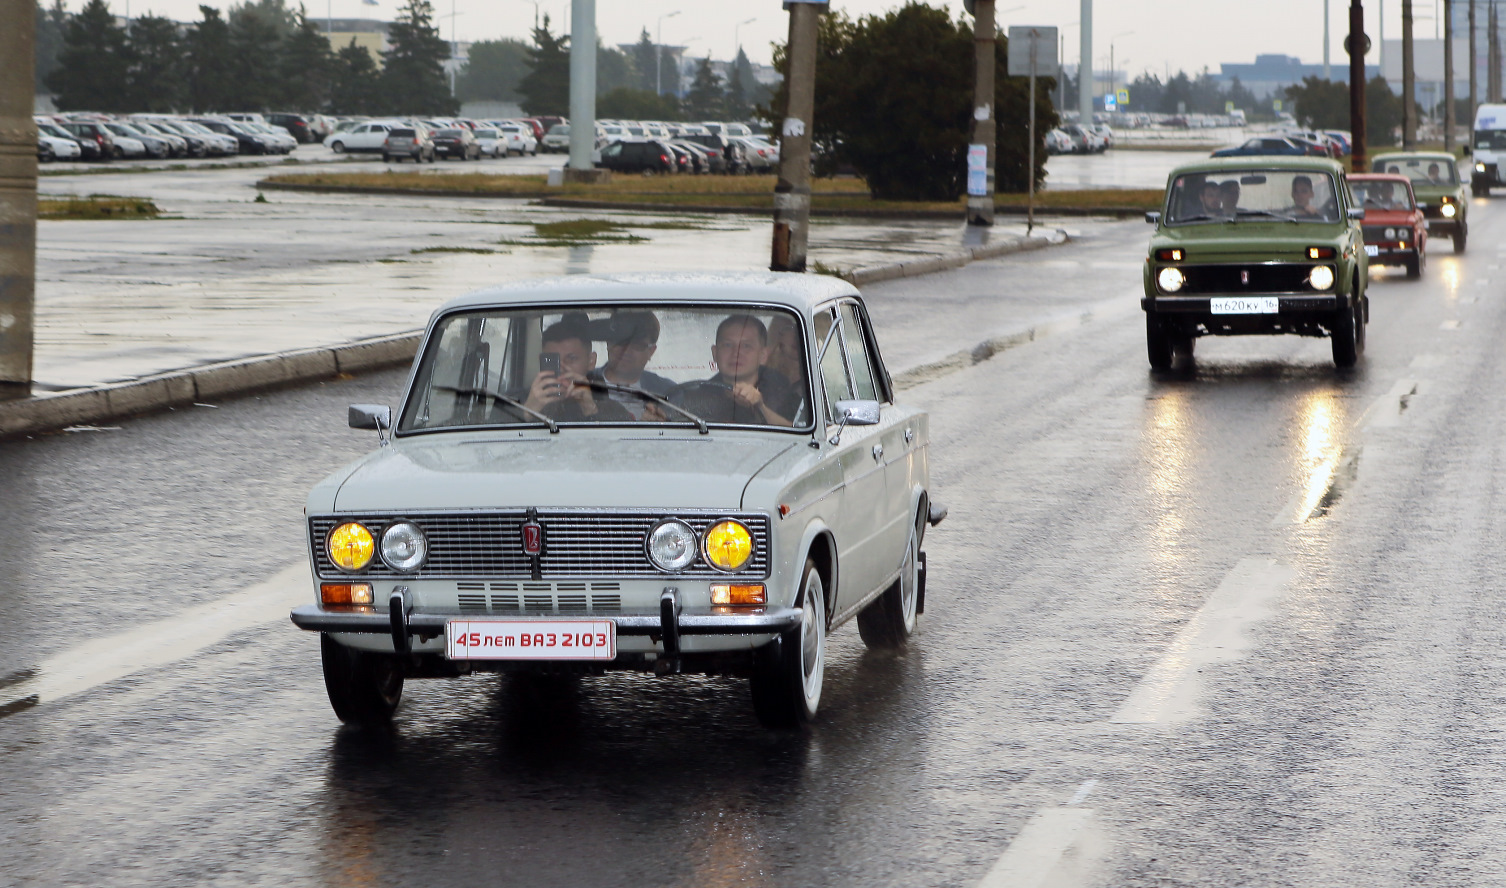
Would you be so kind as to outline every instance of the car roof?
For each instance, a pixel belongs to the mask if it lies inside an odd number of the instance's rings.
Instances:
[[[1344,168],[1338,161],[1327,158],[1278,155],[1254,155],[1256,156],[1213,158],[1179,166],[1169,174],[1173,178],[1182,174],[1196,172],[1228,172],[1267,169],[1278,166],[1284,169],[1294,169],[1333,174],[1343,174]]]
[[[1436,160],[1457,163],[1457,158],[1445,152],[1419,151],[1397,151],[1373,155],[1371,159],[1372,163],[1387,160],[1406,158],[1415,158],[1421,160]]]
[[[1348,176],[1350,182],[1374,182],[1385,181],[1403,185],[1410,189],[1411,185],[1411,178],[1400,174],[1384,173],[1353,173]]]
[[[436,315],[467,309],[517,304],[577,304],[587,302],[683,302],[769,303],[787,306],[807,313],[816,306],[835,297],[859,295],[856,288],[841,279],[826,275],[765,272],[707,272],[631,273],[575,275],[504,284],[486,288],[449,300],[436,311]]]

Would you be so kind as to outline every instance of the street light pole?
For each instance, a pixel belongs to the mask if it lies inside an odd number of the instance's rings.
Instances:
[[[976,0],[973,4],[975,60],[974,132],[969,149],[969,179],[981,161],[985,170],[983,188],[979,189],[970,184],[968,190],[966,222],[972,226],[990,226],[994,224],[995,214],[994,198],[996,183],[995,63],[996,49],[995,0]]]
[[[815,80],[819,15],[829,9],[826,0],[787,0],[790,19],[787,49],[787,102],[781,128],[779,173],[774,195],[774,221],[770,270],[775,271],[802,272],[806,271],[810,201],[810,163],[813,128]]]
[[[31,0],[0,0],[0,20],[11,23],[0,31],[0,125],[0,397],[27,397],[30,393],[33,368],[37,191],[36,126],[32,118],[35,3]]]
[[[1091,126],[1093,121],[1092,28],[1093,0],[1080,0],[1080,53],[1079,76],[1079,110],[1081,118],[1080,123],[1084,126]]]
[[[657,26],[656,49],[656,95],[662,95],[662,24],[664,19],[680,15],[678,10],[658,17]]]
[[[1445,150],[1451,153],[1454,149],[1455,129],[1454,76],[1452,6],[1452,0],[1443,0],[1444,28],[1444,106]]]
[[[1417,117],[1415,101],[1415,85],[1412,0],[1402,0],[1402,56],[1403,148],[1410,151],[1415,147],[1417,124]]]
[[[1349,28],[1349,35],[1345,44],[1350,60],[1350,117],[1351,139],[1351,169],[1355,172],[1365,172],[1367,165],[1367,150],[1365,104],[1365,52],[1368,39],[1364,31],[1364,17],[1362,0],[1351,0]]]
[[[758,21],[756,16],[737,24],[734,29],[734,53],[733,58],[734,62],[741,51],[740,36],[740,26]]]

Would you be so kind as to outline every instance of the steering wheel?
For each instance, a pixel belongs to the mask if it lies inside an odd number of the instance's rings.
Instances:
[[[716,380],[697,380],[675,385],[665,396],[671,403],[712,422],[734,422],[735,403],[732,398],[731,386]]]

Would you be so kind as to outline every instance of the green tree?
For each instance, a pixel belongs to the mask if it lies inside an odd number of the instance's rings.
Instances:
[[[297,28],[286,40],[282,50],[280,76],[281,96],[279,102],[282,107],[307,111],[322,111],[329,102],[334,63],[334,57],[329,40],[323,31],[308,18],[301,6],[296,16]]]
[[[599,96],[619,86],[636,82],[637,76],[632,59],[626,54],[617,49],[606,47],[598,43],[596,74],[596,91]]]
[[[80,12],[69,20],[64,30],[64,43],[58,57],[58,66],[47,79],[47,85],[55,94],[58,107],[64,110],[91,110],[103,112],[123,112],[131,110],[127,86],[127,75],[131,65],[130,49],[124,30],[117,26],[105,0],[88,0]]]
[[[549,17],[545,14],[541,25],[533,30],[534,45],[528,49],[529,71],[520,84],[519,89],[523,97],[522,106],[530,115],[552,115],[567,116],[569,112],[569,36],[551,34]]]
[[[291,19],[292,14],[280,0],[262,0],[231,7],[227,16],[230,55],[226,61],[230,74],[226,99],[230,107],[221,110],[266,111],[279,100],[284,91],[280,75],[283,68],[283,51],[288,38],[295,29]]]
[[[406,115],[446,115],[455,113],[459,106],[449,87],[443,65],[449,57],[449,45],[442,39],[433,23],[434,11],[430,0],[408,0],[389,27],[388,36],[391,48],[384,52],[385,65],[381,77],[383,103],[391,113]]]
[[[685,99],[685,112],[690,119],[699,120],[710,120],[719,119],[725,115],[727,99],[720,77],[713,71],[709,56],[698,63],[695,77]]]
[[[520,99],[519,85],[528,71],[528,45],[519,40],[505,39],[496,41],[483,41],[472,44],[467,64],[459,73],[457,79],[457,96],[461,102],[482,101],[516,101]]]
[[[1284,95],[1295,106],[1292,110],[1295,117],[1305,127],[1312,129],[1348,129],[1350,120],[1349,107],[1349,89],[1345,83],[1310,76],[1304,78],[1301,84],[1285,87]]]
[[[604,119],[679,121],[683,118],[678,99],[672,95],[658,95],[654,91],[624,87],[619,87],[599,96],[597,103],[597,115]]]
[[[349,44],[337,52],[332,66],[330,108],[331,113],[339,115],[369,115],[377,113],[380,100],[380,73],[371,54],[352,39]]]
[[[63,47],[65,29],[69,16],[61,0],[53,0],[52,7],[43,7],[41,0],[36,1],[35,59],[34,80],[36,93],[43,94],[47,92],[46,79],[58,67],[58,58]]]
[[[164,17],[147,15],[133,21],[129,35],[133,59],[128,72],[127,90],[131,109],[136,111],[167,112],[181,110],[186,98],[185,82],[183,77],[181,44],[176,23]]]
[[[1397,144],[1403,117],[1402,99],[1394,93],[1383,77],[1378,76],[1366,83],[1366,133],[1367,145],[1374,147],[1383,147]],[[1335,129],[1350,129],[1347,114],[1343,124]]]
[[[639,89],[657,93],[656,75],[657,77],[658,49],[645,26],[641,32],[640,39],[633,47],[630,54],[638,76],[636,84]]]
[[[745,120],[752,114],[752,87],[756,85],[751,64],[743,50],[739,47],[737,56],[732,66],[726,92],[726,115],[729,120]]]
[[[231,108],[231,74],[227,62],[230,52],[230,34],[228,25],[216,8],[200,5],[202,19],[189,28],[184,43],[184,72],[186,77],[189,103],[193,110],[203,112]]]

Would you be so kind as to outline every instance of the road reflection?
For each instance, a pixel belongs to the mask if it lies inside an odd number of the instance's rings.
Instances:
[[[1298,421],[1301,431],[1297,468],[1302,495],[1298,507],[1293,516],[1300,521],[1316,512],[1331,489],[1343,455],[1342,430],[1345,424],[1345,413],[1342,402],[1335,391],[1329,390],[1310,392],[1301,397],[1298,406]]]
[[[1176,577],[1185,556],[1181,543],[1187,524],[1185,509],[1190,505],[1186,488],[1192,438],[1187,392],[1171,389],[1153,400],[1142,433],[1142,460],[1148,470],[1145,475],[1151,516],[1150,535],[1150,555],[1162,577]]]

